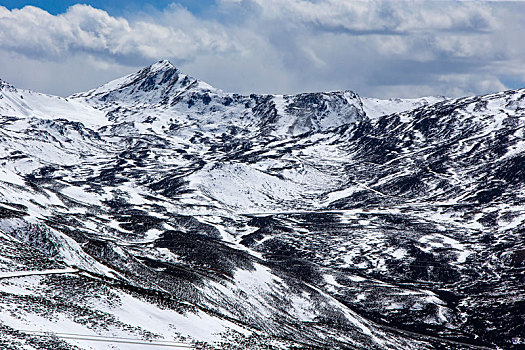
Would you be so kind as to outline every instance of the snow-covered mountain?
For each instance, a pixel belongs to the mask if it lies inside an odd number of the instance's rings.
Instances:
[[[350,91],[288,95],[242,95],[226,93],[180,72],[167,61],[162,61],[91,91],[61,98],[18,89],[4,82],[0,82],[0,346],[15,349],[137,348],[141,343],[177,347],[231,349],[327,348],[332,349],[423,349],[518,348],[525,343],[523,272],[525,265],[525,90],[513,90],[490,95],[453,99],[433,97],[410,100],[382,100],[363,98]]]
[[[180,72],[167,61],[161,61],[136,73],[111,82],[99,88],[72,96],[73,99],[85,102],[99,110],[106,111],[110,120],[117,123],[122,122],[149,123],[151,128],[157,132],[171,120],[184,127],[195,125],[207,131],[212,130],[216,133],[226,131],[233,126],[241,128],[256,134],[284,135],[289,134],[296,135],[342,125],[363,119],[364,114],[359,96],[350,91],[314,94],[302,94],[293,96],[271,95],[257,95],[243,96],[236,94],[227,94],[204,83]]]

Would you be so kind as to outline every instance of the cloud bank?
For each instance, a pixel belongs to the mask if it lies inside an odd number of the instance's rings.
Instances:
[[[519,34],[525,32],[525,21],[519,13],[525,13],[525,2],[398,1],[294,0],[218,0],[209,10],[196,15],[176,3],[161,11],[136,13],[126,18],[114,16],[88,5],[73,5],[64,14],[53,15],[32,5],[12,11],[0,6],[0,77],[22,87],[63,95],[93,87],[159,59],[169,59],[186,72],[227,91],[244,92],[294,93],[304,91],[351,89],[363,95],[382,97],[413,97],[425,95],[440,95],[455,96],[491,92],[525,85],[525,42]]]

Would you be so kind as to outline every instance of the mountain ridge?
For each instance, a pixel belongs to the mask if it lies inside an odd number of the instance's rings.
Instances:
[[[19,90],[0,90],[0,219],[0,345],[17,349],[82,348],[110,349],[111,344],[64,337],[63,333],[181,342],[194,348],[260,349],[321,348],[344,349],[434,349],[519,348],[523,331],[523,276],[525,177],[525,90],[511,90],[494,94],[453,99],[380,100],[363,98],[349,91],[290,95],[234,95],[193,83],[182,86],[183,74],[163,61],[97,89],[63,98]],[[33,336],[44,330],[52,333],[49,337]]]

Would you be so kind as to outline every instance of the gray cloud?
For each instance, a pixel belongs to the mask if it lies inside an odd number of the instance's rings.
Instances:
[[[482,3],[467,2],[463,3],[452,2],[410,1],[356,0],[352,1],[340,0],[307,1],[299,0],[244,0],[236,3],[241,5],[244,3],[255,4],[259,7],[261,15],[267,19],[288,20],[287,24],[294,23],[306,24],[321,30],[340,32],[345,31],[353,35],[358,34],[368,35],[375,34],[383,34],[387,35],[445,31],[486,31],[492,28],[495,21],[489,9]]]
[[[521,37],[525,25],[519,14],[525,11],[525,3],[434,1],[414,1],[278,0],[217,0],[216,12],[200,17],[175,4],[163,11],[137,14],[128,18],[119,18],[86,5],[74,5],[66,13],[54,16],[33,6],[11,11],[0,6],[0,76],[20,86],[64,94],[87,89],[159,59],[168,58],[188,73],[227,91],[287,93],[341,89],[351,89],[363,95],[383,97],[410,97],[433,94],[454,96],[489,92],[506,89],[506,82],[525,82],[525,43]],[[60,69],[69,73],[60,75]]]

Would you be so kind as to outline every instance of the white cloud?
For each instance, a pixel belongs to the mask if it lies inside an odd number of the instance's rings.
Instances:
[[[62,94],[87,89],[158,59],[168,58],[187,72],[225,90],[240,92],[292,92],[343,89],[352,89],[361,94],[380,97],[413,96],[432,94],[453,96],[489,92],[506,88],[506,81],[525,81],[525,42],[521,38],[525,25],[520,15],[525,12],[525,3],[439,1],[335,0],[217,0],[217,11],[200,18],[175,3],[163,11],[136,14],[126,18],[115,17],[86,5],[74,5],[65,13],[54,16],[33,6],[11,11],[0,6],[0,77],[10,80],[16,85]],[[61,69],[69,74],[58,74]]]
[[[41,59],[57,60],[69,54],[82,52],[107,57],[129,56],[133,58],[153,60],[161,56],[182,59],[189,59],[202,50],[209,52],[231,50],[233,46],[229,44],[226,35],[216,28],[212,30],[195,22],[191,13],[181,7],[171,7],[170,16],[180,25],[176,26],[159,25],[153,21],[138,21],[130,22],[126,19],[111,16],[106,12],[87,5],[74,5],[68,9],[66,13],[54,16],[36,7],[30,6],[10,11],[0,6],[0,47],[12,51],[31,57],[37,57]],[[187,30],[181,25],[186,23],[191,25]]]

